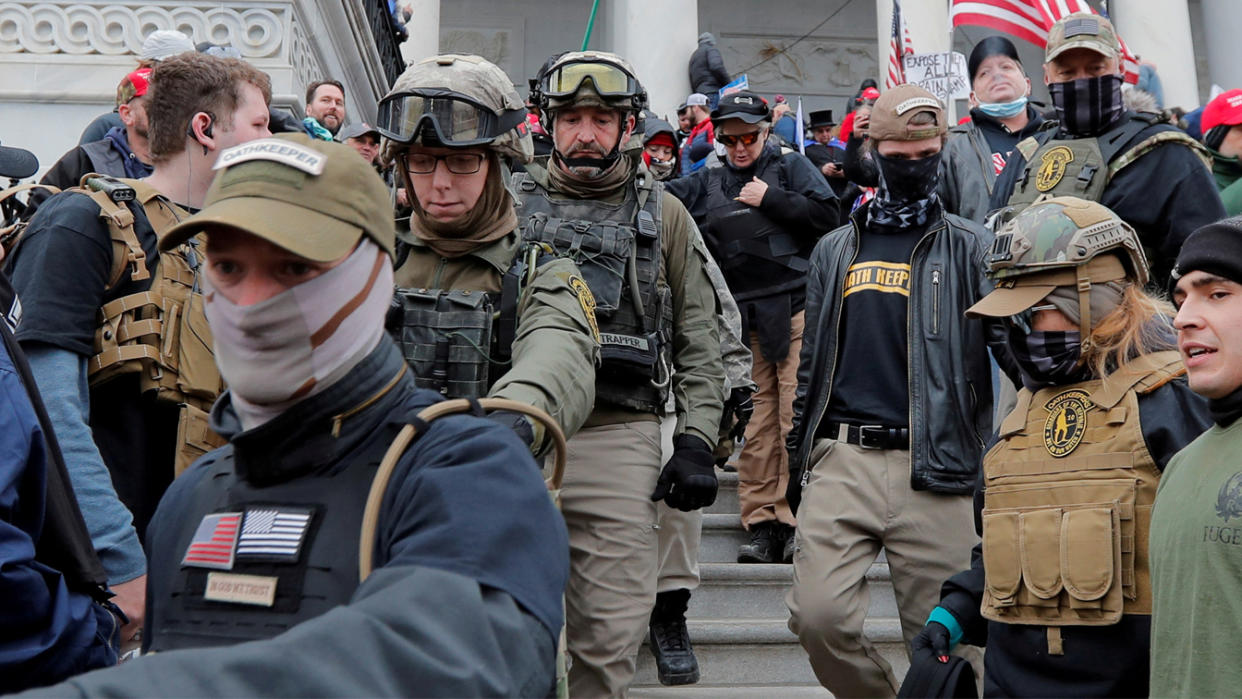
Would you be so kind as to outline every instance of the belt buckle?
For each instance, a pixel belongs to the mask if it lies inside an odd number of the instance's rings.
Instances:
[[[882,425],[862,425],[858,427],[859,445],[862,449],[877,450],[886,449],[888,439],[888,428]]]

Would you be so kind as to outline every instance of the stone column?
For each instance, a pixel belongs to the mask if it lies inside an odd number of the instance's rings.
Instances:
[[[638,78],[647,90],[651,110],[675,125],[676,109],[690,92],[687,68],[689,57],[697,47],[698,27],[698,13],[697,0],[616,0],[607,3],[610,50],[625,58],[634,65]]]
[[[1165,106],[1180,106],[1188,110],[1200,105],[1193,44],[1187,0],[1128,0],[1124,2],[1110,3],[1112,18],[1118,32],[1133,53],[1155,65],[1161,80]],[[1218,45],[1229,45],[1234,72],[1238,70],[1236,60],[1239,55],[1236,23],[1213,27],[1213,20],[1207,20],[1207,25],[1210,46],[1213,30],[1217,31]],[[1236,21],[1240,18],[1239,5],[1236,0],[1215,3],[1226,9],[1226,15],[1218,18],[1224,21]],[[1205,3],[1205,18],[1208,10]]]
[[[398,4],[410,6],[412,13],[406,25],[410,37],[401,46],[402,55],[408,64],[439,54],[441,15],[440,0],[408,0]]]
[[[1226,90],[1242,87],[1242,44],[1238,36],[1238,28],[1242,26],[1242,4],[1235,0],[1201,0],[1203,25],[1210,82]],[[1163,64],[1159,64],[1159,70],[1166,95],[1166,101],[1169,101],[1169,82]]]

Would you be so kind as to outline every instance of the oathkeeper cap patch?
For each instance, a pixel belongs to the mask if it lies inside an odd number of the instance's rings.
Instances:
[[[267,138],[250,142],[224,150],[213,165],[213,170],[219,170],[239,163],[257,160],[265,160],[279,163],[316,176],[323,172],[327,158],[324,154],[296,143],[272,138]]]

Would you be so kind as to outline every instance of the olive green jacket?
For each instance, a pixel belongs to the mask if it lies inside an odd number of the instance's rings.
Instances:
[[[591,412],[595,397],[594,376],[600,353],[591,299],[581,299],[570,285],[570,279],[581,274],[572,260],[559,258],[546,262],[537,268],[531,281],[523,286],[518,306],[518,320],[509,370],[494,382],[488,396],[515,400],[544,410],[558,422],[567,437],[572,436],[583,424]],[[502,278],[519,252],[520,240],[516,231],[497,241],[455,258],[442,258],[422,241],[406,233],[400,237],[412,246],[409,256],[395,272],[395,281],[398,287],[500,292]],[[536,424],[536,448],[542,445],[542,428]]]

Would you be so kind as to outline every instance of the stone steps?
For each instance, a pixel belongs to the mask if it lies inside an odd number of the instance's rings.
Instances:
[[[803,649],[784,621],[767,618],[735,618],[727,620],[689,620],[688,628],[700,666],[701,679],[694,687],[735,687],[778,686],[788,688],[819,688]],[[895,619],[868,619],[863,630],[901,677],[908,668],[899,622]],[[635,686],[659,687],[654,659],[645,643],[639,652]],[[664,688],[670,691],[685,691],[681,688]]]
[[[750,540],[740,523],[737,474],[718,471],[719,487],[717,500],[704,511],[699,559],[701,583],[692,595],[687,615],[688,629],[700,664],[701,678],[698,684],[665,688],[658,683],[654,659],[645,643],[639,652],[637,670],[630,696],[644,699],[693,699],[697,697],[791,699],[831,697],[815,679],[805,652],[787,626],[789,613],[784,599],[793,581],[791,564],[736,564],[737,548]],[[887,561],[882,552],[866,573],[871,598],[864,631],[901,678],[908,668]]]

